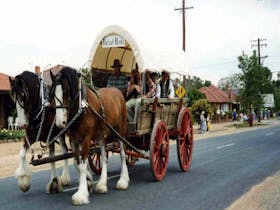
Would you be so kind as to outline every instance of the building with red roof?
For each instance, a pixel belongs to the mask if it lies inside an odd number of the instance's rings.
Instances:
[[[237,96],[228,86],[226,90],[227,91],[224,91],[220,89],[213,85],[211,85],[207,87],[205,86],[200,88],[199,91],[204,94],[209,103],[210,103],[215,110],[220,110],[224,112],[232,112],[235,108],[237,112],[238,111],[240,106],[240,104],[237,100]]]

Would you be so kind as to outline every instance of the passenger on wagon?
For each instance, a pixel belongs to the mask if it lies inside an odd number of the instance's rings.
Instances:
[[[160,80],[161,92],[161,98],[173,98],[175,97],[174,88],[172,81],[170,80],[170,76],[168,71],[164,70],[162,72],[161,82]]]
[[[140,78],[140,75],[137,69],[137,72],[132,71],[131,79],[128,85],[127,94],[131,93],[133,91],[137,92],[137,94],[135,94],[134,98],[130,98],[126,103],[128,114],[128,121],[136,124],[137,122],[138,117],[140,109],[141,101],[142,98],[150,98],[154,96],[155,95],[156,87],[154,83],[151,79],[150,77],[151,73],[150,71],[146,70],[145,75],[145,82],[141,83],[141,79],[139,80],[139,84],[134,84],[135,78]]]
[[[157,72],[152,72],[151,74],[151,78],[154,83],[156,87],[156,91],[154,95],[155,97],[160,98],[161,96],[161,88],[159,83],[158,82],[158,76],[159,76]]]
[[[129,82],[128,83],[127,91],[127,95],[126,99],[128,100],[132,99],[136,99],[137,97],[141,95],[141,76],[137,68],[133,68],[131,72],[131,77]]]
[[[121,63],[119,59],[115,59],[112,66],[110,67],[114,68],[114,74],[109,75],[108,78],[107,83],[107,87],[115,87],[119,89],[123,94],[125,97],[127,88],[128,81],[128,77],[126,75],[122,74],[120,70],[123,65]]]

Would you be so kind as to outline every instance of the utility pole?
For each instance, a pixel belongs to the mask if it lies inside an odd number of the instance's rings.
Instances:
[[[263,46],[265,46],[266,48],[267,44],[261,44],[262,41],[266,41],[266,39],[262,39],[258,38],[257,40],[252,40],[250,41],[255,43],[256,42],[258,43],[256,44],[251,45],[251,47],[257,47],[258,51],[258,64],[261,65],[261,59],[267,58],[267,56],[265,56],[261,57],[260,47],[261,48]]]
[[[186,20],[185,15],[185,10],[188,9],[192,9],[195,7],[185,7],[185,0],[182,0],[182,7],[180,8],[176,8],[175,11],[182,10],[182,30],[183,28],[182,33],[183,33],[182,35],[183,47],[183,51],[185,51],[185,21],[186,23],[185,18]]]
[[[267,44],[261,44],[261,42],[266,41],[266,39],[262,39],[258,38],[257,40],[252,40],[250,41],[254,43],[257,42],[257,44],[254,44],[250,46],[253,47],[257,47],[258,53],[258,62],[260,68],[261,65],[261,60],[262,58],[266,58],[267,56],[262,57],[261,55],[260,48],[263,46],[267,46]],[[261,108],[259,107],[257,107],[257,112],[258,122],[261,122],[261,118],[260,114]]]

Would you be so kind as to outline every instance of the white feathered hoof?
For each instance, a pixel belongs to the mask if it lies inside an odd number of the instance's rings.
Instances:
[[[63,187],[64,186],[69,186],[71,182],[71,178],[69,174],[67,175],[62,175],[59,180],[60,180],[60,181]]]
[[[27,175],[24,175],[17,177],[18,183],[18,185],[22,192],[27,192],[30,188],[30,182],[31,176]]]
[[[18,169],[16,171],[16,177],[18,181],[18,185],[21,190],[21,191],[26,192],[30,189],[31,171],[30,173],[28,172],[24,173],[26,172],[19,172],[22,170]]]
[[[126,178],[122,178],[118,180],[116,187],[118,190],[127,190],[127,189],[129,185],[129,180],[125,179]]]
[[[56,178],[53,179],[47,184],[46,189],[47,193],[53,194],[62,192],[63,191],[63,187],[60,181]]]
[[[95,190],[95,193],[100,194],[104,194],[108,192],[107,186],[106,183],[97,183]]]
[[[72,204],[75,205],[84,205],[89,203],[89,197],[88,193],[85,193],[84,191],[84,193],[80,191],[77,191],[72,197]]]

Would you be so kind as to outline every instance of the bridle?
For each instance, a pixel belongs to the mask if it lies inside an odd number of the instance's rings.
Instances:
[[[59,105],[55,104],[55,109],[67,109],[69,113],[68,115],[70,116],[70,112],[76,105],[77,100],[80,100],[78,101],[79,105],[79,108],[77,109],[81,109],[82,91],[81,86],[82,88],[82,82],[81,77],[79,73],[77,73],[78,81],[78,90],[74,97],[72,99],[70,104],[70,95],[67,100],[69,102],[66,104],[64,104],[62,100],[64,99],[60,99],[55,93],[56,86],[61,85],[63,90],[64,85],[63,87],[62,75],[60,74],[56,76],[54,83],[52,87],[51,94],[52,95],[54,99],[56,99],[59,104]],[[65,75],[69,88],[71,91],[71,83],[67,77]]]
[[[35,82],[38,82],[40,90],[39,92],[38,101],[36,104],[38,104],[33,111],[33,104],[28,103],[29,100],[36,100],[36,98],[29,99],[31,90],[27,87],[28,82],[31,82],[26,80],[23,76],[19,75],[18,77],[17,75],[17,79],[21,80],[22,86],[22,91],[17,91],[15,94],[15,101],[18,102],[19,106],[25,111],[25,114],[29,122],[37,121],[39,117],[43,111],[49,104],[47,98],[48,93],[43,80],[41,77],[37,76],[38,80]],[[25,97],[24,99],[21,97]]]
[[[22,86],[22,90],[21,92],[17,91],[15,93],[15,99],[18,103],[21,108],[25,111],[25,114],[28,120],[28,125],[26,126],[30,129],[34,129],[33,130],[38,128],[38,133],[37,131],[35,142],[39,141],[40,136],[42,131],[44,120],[45,122],[45,116],[46,110],[47,108],[50,104],[48,100],[48,90],[44,82],[43,78],[37,75],[36,75],[38,80],[35,82],[38,82],[39,86],[38,103],[38,107],[36,107],[34,111],[32,111],[33,105],[32,103],[31,105],[27,103],[28,99],[27,95],[28,97],[33,97],[29,95],[32,88],[28,88],[27,85],[30,81],[26,81],[25,77],[22,75],[18,75],[20,76],[15,77],[21,80]],[[31,145],[27,134],[26,135],[26,141],[30,148]],[[52,130],[52,128],[49,132],[48,137],[51,136]],[[21,97],[25,96],[25,97],[24,101]],[[36,97],[35,99],[30,98],[30,100],[36,100]],[[40,118],[40,122],[38,123],[39,118]]]
[[[53,96],[54,99],[58,101],[60,105],[55,104],[57,105],[55,105],[55,110],[58,109],[67,109],[68,111],[68,105],[63,105],[63,101],[60,101],[64,99],[63,98],[61,99],[55,94],[55,90],[58,85],[61,85],[62,87],[61,75],[62,74],[58,75],[55,79],[55,81],[53,81],[53,83],[51,91],[51,97]]]

